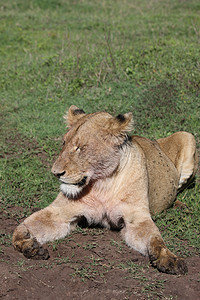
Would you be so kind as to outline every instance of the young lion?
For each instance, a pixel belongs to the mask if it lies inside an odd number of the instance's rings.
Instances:
[[[52,173],[61,180],[60,192],[54,202],[44,209],[34,213],[15,229],[13,236],[13,246],[28,258],[39,259],[45,259],[49,257],[48,251],[41,246],[46,242],[65,237],[74,228],[81,217],[86,217],[88,224],[101,224],[108,228],[122,228],[122,234],[127,244],[144,255],[148,255],[151,262],[160,271],[173,274],[182,274],[187,272],[187,267],[183,259],[178,257],[168,250],[157,227],[151,219],[151,215],[161,212],[171,206],[175,199],[178,190],[184,187],[194,176],[197,170],[197,152],[194,137],[188,132],[178,132],[168,137],[154,141],[137,136],[130,137],[127,133],[132,129],[132,114],[128,113],[114,117],[105,112],[99,112],[87,115],[80,109],[72,105],[65,117],[70,130],[64,135],[62,151],[52,167]]]

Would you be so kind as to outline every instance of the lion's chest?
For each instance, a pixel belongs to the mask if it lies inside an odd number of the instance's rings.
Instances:
[[[124,224],[123,215],[123,211],[126,204],[119,200],[119,197],[107,190],[93,190],[90,194],[83,198],[82,200],[84,204],[84,215],[86,218],[89,224],[100,224],[108,228],[122,228]]]

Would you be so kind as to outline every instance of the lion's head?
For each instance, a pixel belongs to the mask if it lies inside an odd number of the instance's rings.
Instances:
[[[69,109],[68,113],[64,117],[66,120],[69,128],[68,132],[64,135],[63,142],[63,147],[59,156],[53,165],[52,169],[52,173],[58,177],[61,182],[61,191],[69,197],[76,197],[85,186],[90,182],[98,179],[107,177],[112,175],[119,165],[121,154],[121,147],[127,140],[127,132],[131,130],[132,126],[132,113],[129,113],[115,117],[105,112],[99,112],[88,115],[82,110],[73,105]]]

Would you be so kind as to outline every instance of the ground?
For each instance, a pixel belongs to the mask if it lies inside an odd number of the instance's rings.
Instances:
[[[1,238],[5,237],[4,244],[1,248],[0,259],[1,263],[0,268],[1,279],[0,280],[0,299],[7,299],[95,299],[182,299],[198,300],[200,292],[199,276],[200,262],[200,257],[194,256],[186,258],[188,269],[188,274],[183,276],[179,276],[160,273],[149,264],[148,258],[144,257],[137,252],[127,247],[121,239],[120,232],[107,230],[100,228],[84,228],[78,227],[76,231],[66,239],[46,245],[50,253],[50,257],[48,261],[28,260],[21,254],[14,250],[10,242],[6,237],[11,235],[15,227],[18,223],[15,217],[23,209],[15,207],[1,213],[0,217],[1,221],[0,224]]]

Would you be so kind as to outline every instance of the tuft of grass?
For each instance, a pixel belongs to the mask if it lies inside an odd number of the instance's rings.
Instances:
[[[7,247],[11,245],[11,234],[7,234],[2,232],[0,234],[0,241],[1,245],[7,246]],[[0,251],[1,252],[3,252],[3,251],[1,248],[2,251]]]

